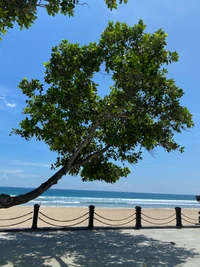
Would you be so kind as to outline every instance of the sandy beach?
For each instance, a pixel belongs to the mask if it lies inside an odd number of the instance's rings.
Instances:
[[[42,227],[69,226],[88,226],[88,208],[72,208],[50,207],[40,207],[39,214],[38,224],[38,228]],[[94,218],[95,216],[94,226],[135,226],[135,209],[122,209],[96,208]],[[32,225],[33,207],[15,207],[8,209],[0,209],[0,229],[11,228],[24,228],[22,227],[30,228]],[[171,208],[172,209],[142,209],[142,226],[175,226],[176,224],[175,209]],[[198,209],[182,209],[182,222],[183,226],[193,225],[198,222]],[[25,215],[27,215],[18,219],[8,220],[1,220],[6,219],[19,217]],[[18,225],[18,223],[23,221],[27,221]],[[48,219],[50,218],[55,219],[55,220]],[[64,222],[58,222],[60,221],[66,221]],[[82,217],[79,219],[77,218]]]

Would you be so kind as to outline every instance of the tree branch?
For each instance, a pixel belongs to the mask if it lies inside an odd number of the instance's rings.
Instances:
[[[69,160],[67,164],[67,167],[70,168],[76,158],[83,149],[92,139],[96,130],[100,124],[100,122],[101,121],[97,120],[92,127],[87,137],[86,138],[79,147],[74,153]]]
[[[0,208],[8,208],[13,206],[22,204],[34,199],[42,194],[52,186],[52,185],[57,184],[58,180],[68,172],[71,168],[75,168],[85,164],[89,161],[100,156],[105,152],[107,151],[110,146],[108,146],[108,145],[101,150],[96,152],[91,155],[90,155],[81,161],[76,163],[73,166],[73,163],[77,157],[81,152],[83,149],[92,139],[96,130],[102,122],[110,120],[115,117],[120,118],[127,118],[129,114],[128,113],[116,114],[102,113],[91,128],[88,135],[64,166],[50,178],[44,183],[42,184],[37,188],[25,194],[20,195],[18,196],[12,197],[9,195],[4,194],[0,194]],[[117,111],[123,110],[120,108]]]
[[[133,114],[131,114],[127,112],[123,112],[125,113],[117,114],[111,114],[107,113],[107,115],[105,112],[104,118],[99,122],[102,122],[110,120],[116,118],[127,118]]]
[[[102,149],[102,150],[95,152],[91,155],[90,155],[84,159],[78,162],[73,165],[72,165],[71,169],[79,167],[85,164],[93,159],[98,157],[100,156],[109,149],[110,146],[108,144],[107,146]]]
[[[46,4],[41,2],[44,0],[39,0],[38,4],[37,2],[36,5],[38,7],[45,7],[49,4],[48,3]],[[80,4],[78,0],[75,4],[77,5],[81,5],[82,6],[87,5],[91,10],[91,8],[87,2],[81,3]],[[32,3],[32,0],[31,0],[29,4],[30,7]],[[48,2],[48,0],[45,1]]]

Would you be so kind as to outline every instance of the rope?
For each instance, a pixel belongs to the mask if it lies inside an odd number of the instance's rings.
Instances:
[[[195,224],[195,223],[187,220],[183,218],[181,219],[186,222],[191,224]]]
[[[30,219],[27,219],[18,223],[7,225],[0,225],[0,227],[8,227],[17,225],[21,224],[30,220],[32,220],[32,218],[28,218]]]
[[[104,217],[100,215],[95,212],[94,213],[94,214],[101,218],[105,220],[112,221],[123,221],[129,219],[137,213],[135,213],[123,219],[109,219]]]
[[[50,217],[46,215],[41,212],[40,213],[40,214],[49,219],[53,221],[60,222],[71,222],[82,218],[89,214],[89,212],[81,216],[74,219],[66,220],[58,220]]]
[[[134,216],[134,218],[126,223],[120,224],[115,225],[103,222],[100,220],[96,218],[94,218],[95,220],[105,225],[112,226],[119,226],[126,225],[134,221],[136,219]]]
[[[153,218],[144,214],[145,213],[141,213],[142,215],[150,219],[157,220],[166,220],[172,218],[174,216],[176,215],[174,214],[168,217],[164,218]]]
[[[33,213],[33,212],[33,211],[26,214],[16,217],[5,219],[0,219],[0,221],[13,220],[18,219],[24,217]]]
[[[190,219],[195,221],[195,223],[197,219],[194,219],[187,216],[182,213],[181,214],[182,216],[190,220]]]
[[[40,220],[49,225],[59,227],[68,227],[75,226],[84,222],[87,220],[89,219],[87,218],[77,223],[71,225],[63,226],[53,224],[46,221],[39,217],[38,217]]]
[[[175,219],[174,217],[174,219],[168,222],[162,223],[157,223],[151,222],[145,219],[143,219],[144,221],[153,225],[165,225],[170,223],[174,221]]]

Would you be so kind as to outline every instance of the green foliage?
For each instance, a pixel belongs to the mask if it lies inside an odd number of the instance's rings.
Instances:
[[[45,8],[49,15],[54,16],[59,13],[64,15],[68,15],[69,17],[74,16],[75,10],[76,5],[87,5],[87,2],[83,2],[79,0],[0,0],[0,37],[6,34],[6,32],[9,28],[13,28],[14,24],[17,23],[20,27],[20,29],[26,28],[28,29],[34,22],[37,18],[37,13],[39,8]],[[118,0],[105,0],[106,4],[109,9],[117,8]],[[127,0],[120,0],[118,4],[127,3]]]
[[[108,8],[112,10],[113,8],[117,8],[117,1],[115,0],[105,0],[106,4],[107,4]],[[124,1],[125,4],[128,3],[128,0],[119,0],[119,4],[122,4]]]
[[[12,131],[27,139],[34,137],[38,140],[42,140],[49,145],[50,149],[58,153],[58,157],[54,166],[58,167],[67,164],[71,167],[69,173],[73,175],[80,173],[84,181],[102,180],[113,183],[123,176],[128,176],[129,170],[125,167],[119,167],[119,162],[134,164],[141,160],[143,148],[150,151],[161,145],[167,152],[174,150],[182,152],[183,148],[179,146],[174,139],[174,133],[180,133],[184,129],[193,127],[192,117],[187,108],[180,105],[180,100],[183,95],[183,90],[176,85],[174,79],[168,77],[167,65],[178,60],[178,52],[171,52],[165,49],[167,36],[161,28],[152,34],[145,32],[145,24],[141,21],[136,25],[130,27],[124,23],[110,23],[102,34],[98,43],[91,43],[87,45],[72,44],[65,40],[59,45],[53,48],[50,61],[44,64],[46,68],[45,77],[45,86],[35,79],[30,80],[24,79],[19,86],[28,99],[24,113],[27,117],[20,123],[20,128]],[[109,94],[103,97],[98,96],[98,85],[94,81],[94,75],[100,72],[110,76],[112,83]]]
[[[131,171],[127,168],[122,168],[110,162],[103,161],[100,159],[96,159],[91,162],[88,162],[84,167],[81,172],[81,176],[83,181],[88,181],[103,180],[108,183],[114,183],[122,177],[127,177],[127,176],[130,172]]]

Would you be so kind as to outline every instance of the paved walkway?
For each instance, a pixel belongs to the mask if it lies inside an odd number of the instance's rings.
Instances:
[[[0,233],[0,266],[30,267],[35,266],[72,267],[116,267],[120,266],[128,267],[132,266],[145,267],[170,267],[184,267],[188,266],[195,267],[200,267],[200,229],[155,229],[147,230],[143,229],[141,230],[119,230],[67,231],[45,232],[28,232]]]

